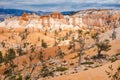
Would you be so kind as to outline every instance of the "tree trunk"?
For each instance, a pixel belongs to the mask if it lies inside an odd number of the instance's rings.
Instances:
[[[78,67],[80,67],[81,63],[81,55],[79,55],[78,63]]]
[[[99,58],[101,55],[101,50],[99,50],[98,53],[97,57]]]
[[[81,59],[82,51],[81,49],[79,54],[78,52],[78,58],[79,56],[78,63],[78,67],[80,67],[81,63]]]

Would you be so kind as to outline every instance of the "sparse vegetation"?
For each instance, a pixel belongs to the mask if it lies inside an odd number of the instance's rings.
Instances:
[[[3,56],[1,50],[0,52],[0,63],[4,62],[3,61]]]
[[[112,40],[116,39],[116,33],[115,28],[112,33]]]
[[[69,70],[67,68],[63,67],[58,67],[57,66],[56,71],[64,71]]]
[[[82,64],[82,65],[86,64],[90,65],[95,63],[93,62],[84,62],[80,64]]]
[[[55,78],[55,76],[59,76],[64,77],[60,75],[63,75],[68,76],[74,73],[74,76],[75,74],[80,72],[80,76],[82,72],[82,71],[86,71],[84,74],[86,74],[87,70],[92,69],[92,70],[88,71],[92,74],[90,71],[93,71],[94,68],[98,67],[97,69],[101,68],[100,69],[103,69],[104,65],[109,63],[110,64],[114,64],[114,62],[117,62],[120,58],[119,42],[118,33],[120,29],[118,27],[116,30],[112,28],[117,25],[119,24],[113,20],[118,19],[120,20],[118,14],[116,19],[110,20],[110,19],[114,17],[112,13],[110,16],[108,14],[106,18],[103,14],[101,15],[96,15],[93,17],[92,13],[96,14],[97,11],[93,12],[95,10],[91,11],[87,14],[77,17],[79,16],[71,16],[67,15],[68,21],[66,21],[66,17],[60,18],[62,15],[58,13],[57,12],[53,19],[52,16],[48,14],[47,16],[36,16],[36,14],[27,14],[25,13],[21,16],[13,17],[14,22],[16,21],[20,23],[16,24],[22,26],[22,28],[17,26],[17,28],[14,28],[15,25],[10,26],[10,29],[0,27],[0,33],[1,31],[0,38],[0,80],[29,80],[48,79],[52,77]],[[115,74],[111,72],[114,70],[110,67],[110,71],[106,72],[110,78],[112,80],[119,80],[118,76],[119,72],[119,67],[116,71]],[[5,23],[6,26],[9,26],[9,21],[6,20]],[[103,74],[99,74],[100,77],[104,75]],[[38,25],[32,25],[30,24],[35,24],[34,23]],[[105,36],[110,36],[111,34],[111,37],[107,37]],[[115,55],[114,52],[118,52]],[[95,69],[95,75],[97,74]],[[89,13],[90,17],[86,15],[88,15]],[[93,21],[95,20],[93,19],[97,20],[99,21]],[[106,55],[109,53],[111,55]],[[90,77],[91,76],[85,75],[86,76]],[[107,51],[111,51],[112,52],[107,52]],[[8,19],[11,20],[12,18]],[[101,73],[102,70],[99,72]],[[77,79],[81,79],[81,77],[80,78]],[[97,10],[100,11],[102,10]],[[83,21],[84,23],[81,22]],[[108,40],[105,39],[107,38]]]
[[[111,45],[109,44],[109,40],[103,40],[105,41],[101,41],[96,43],[97,49],[98,54],[97,55],[99,58],[101,55],[102,50],[103,51],[107,51],[110,50]]]
[[[108,76],[109,79],[110,77],[110,80],[120,80],[120,67],[119,67],[115,70],[114,70],[112,65],[108,67],[110,71],[105,71]]]
[[[63,58],[65,56],[64,51],[63,53],[60,47],[58,47],[57,54],[56,56],[60,57],[58,58]]]
[[[43,48],[47,48],[47,43],[43,42],[45,41],[43,39],[41,45]]]

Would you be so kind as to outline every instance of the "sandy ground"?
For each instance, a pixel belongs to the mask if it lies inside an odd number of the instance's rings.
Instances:
[[[80,71],[82,72],[72,74],[66,75],[61,76],[48,79],[46,80],[109,80],[107,74],[106,76],[105,70],[108,70],[108,66],[113,65],[113,67],[115,67],[119,65],[120,61],[116,61],[116,62],[103,65],[103,66],[97,68],[91,69],[84,71]],[[111,48],[112,49],[107,52],[105,53],[106,52],[102,52],[109,55],[112,55],[120,52],[120,38],[119,34],[120,32],[120,28],[118,28],[116,29],[117,33],[117,37],[118,37],[117,39],[110,42],[112,46]],[[51,44],[55,43],[54,42],[54,39],[50,36],[44,36],[42,32],[42,34],[36,33],[32,33],[34,34],[30,34],[28,38],[28,40],[32,41],[32,43],[36,43],[36,40],[39,36],[43,38],[40,39],[45,39],[47,43],[48,41],[50,45]],[[50,48],[46,48],[45,51],[46,55],[45,53],[46,58],[57,55],[55,53],[58,47],[48,47]],[[25,55],[20,57],[15,59],[17,60],[18,58],[19,65],[21,66],[23,61],[25,60],[28,61],[29,64],[28,56],[29,58],[29,55]],[[112,31],[109,31],[100,35],[101,39],[107,39],[105,38],[112,40],[108,37],[111,35]],[[95,48],[93,48],[85,52],[87,56],[88,55],[91,56],[96,54]],[[9,33],[4,33],[4,35],[0,35],[0,40],[3,40],[8,39]],[[68,60],[68,62],[70,58],[76,55],[76,53],[75,53],[65,56],[64,60]],[[67,54],[67,47],[69,46],[61,46],[62,50],[66,52]],[[77,59],[74,59],[73,62],[76,62]],[[37,61],[33,61],[33,63],[38,61],[36,60]],[[3,70],[3,68],[0,69],[1,70]],[[34,38],[32,37],[33,35],[34,37]],[[15,42],[14,40],[13,42]],[[39,80],[41,80],[40,78]]]
[[[50,79],[45,79],[48,80],[110,80],[106,74],[105,70],[106,71],[109,71],[108,66],[111,66],[112,65],[114,70],[115,67],[116,69],[116,65],[117,67],[120,63],[120,60],[117,61],[113,63],[110,63],[100,67],[92,69],[85,71],[81,71],[81,72],[69,75],[64,75],[59,77],[55,77]],[[40,78],[39,80],[41,80]]]

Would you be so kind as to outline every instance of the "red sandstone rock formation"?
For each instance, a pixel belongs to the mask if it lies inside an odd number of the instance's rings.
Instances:
[[[50,18],[51,17],[55,19],[63,19],[64,17],[61,13],[57,12],[54,12],[50,14]]]
[[[83,23],[88,25],[91,26],[106,27],[107,26],[112,27],[116,26],[117,27],[120,23],[119,24],[120,16],[120,11],[118,10],[97,10],[91,9],[93,10],[89,10],[81,11],[75,14],[74,16],[78,16],[82,17],[83,21]]]

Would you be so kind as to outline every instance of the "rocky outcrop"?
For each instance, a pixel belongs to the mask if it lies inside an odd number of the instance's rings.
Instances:
[[[39,16],[35,14],[29,14],[23,13],[23,15],[18,17],[14,17],[5,19],[5,21],[1,22],[0,23],[0,27],[15,28],[21,27],[24,28],[38,28],[42,30],[55,30],[60,28],[63,29],[77,27],[77,28],[86,27],[106,27],[108,28],[119,27],[120,21],[120,10],[98,10],[93,9],[89,10],[86,10],[80,11],[71,16],[69,15],[66,16],[61,14],[58,12],[54,12],[50,14],[41,16]]]
[[[19,27],[26,28],[38,28],[42,30],[55,30],[60,28],[63,29],[68,28],[72,28],[76,22],[78,24],[79,21],[74,21],[73,19],[75,18],[69,18],[73,20],[72,21],[71,24],[68,24],[68,23],[64,17],[64,15],[63,15],[58,12],[54,12],[48,15],[39,16],[35,14],[29,14],[23,13],[23,15],[19,17],[14,17],[5,19],[5,21],[1,22],[0,25],[1,27],[14,28],[21,28]]]
[[[83,23],[88,25],[91,26],[106,27],[118,27],[118,26],[120,23],[119,24],[120,18],[120,10],[105,10],[103,9],[99,10],[93,9],[88,10],[80,11],[73,15],[73,16],[80,17],[83,19]]]

